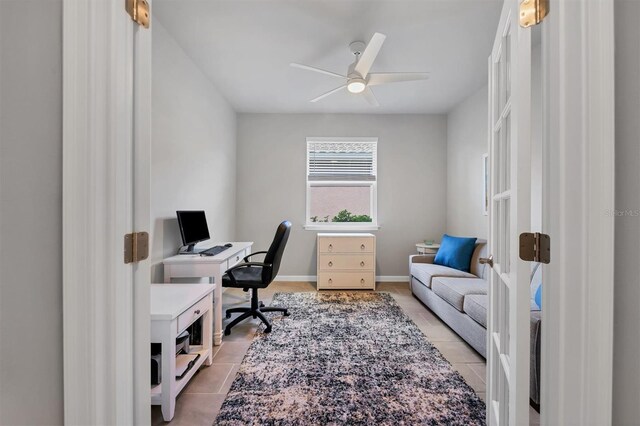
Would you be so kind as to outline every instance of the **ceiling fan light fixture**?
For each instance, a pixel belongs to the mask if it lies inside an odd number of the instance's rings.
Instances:
[[[429,73],[418,72],[369,73],[387,36],[379,33],[374,33],[368,44],[358,41],[349,44],[350,52],[355,56],[355,60],[348,68],[344,75],[311,66],[295,63],[289,64],[293,67],[331,76],[342,80],[342,85],[309,101],[315,103],[329,96],[347,89],[350,94],[362,94],[361,98],[365,100],[371,105],[378,107],[379,103],[370,87],[390,83],[425,80],[429,77]],[[548,1],[546,0],[524,0],[528,1]]]
[[[354,78],[349,80],[349,81],[347,85],[348,92],[356,94],[361,93],[365,90],[366,86],[366,82],[364,79],[358,78]]]

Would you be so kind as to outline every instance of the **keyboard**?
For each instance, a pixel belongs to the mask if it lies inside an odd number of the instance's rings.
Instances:
[[[210,248],[199,253],[201,255],[210,256],[214,256],[228,249],[230,247],[222,246],[215,246]]]

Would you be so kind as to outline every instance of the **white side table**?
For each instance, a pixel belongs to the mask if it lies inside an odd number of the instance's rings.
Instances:
[[[151,405],[162,405],[163,420],[169,421],[173,418],[175,411],[175,398],[202,365],[212,365],[212,323],[213,291],[217,284],[152,284],[150,291],[151,335],[151,343],[160,343],[162,349],[161,362],[162,380],[160,384],[151,387]],[[202,338],[202,346],[190,346],[190,353],[196,353],[200,356],[191,369],[180,379],[176,379],[176,337],[201,317],[203,319]]]
[[[418,243],[416,245],[417,250],[419,254],[436,254],[440,246],[441,245],[436,243],[432,244]]]

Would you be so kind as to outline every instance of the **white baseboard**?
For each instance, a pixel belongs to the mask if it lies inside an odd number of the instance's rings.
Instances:
[[[308,276],[300,275],[278,275],[275,280],[276,281],[293,282],[291,281],[300,282],[317,282],[317,275],[306,275]],[[409,282],[409,276],[376,276],[376,282]]]
[[[376,276],[376,282],[409,282],[409,276]]]
[[[306,276],[300,275],[301,276],[293,275],[277,275],[274,281],[281,281],[290,282],[294,281],[299,282],[316,282],[317,280],[317,276],[315,275],[310,275]]]

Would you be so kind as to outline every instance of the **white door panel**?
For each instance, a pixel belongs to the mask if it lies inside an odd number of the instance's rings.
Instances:
[[[523,232],[529,232],[530,225],[530,30],[520,28],[518,24],[518,3],[514,0],[505,0],[498,29],[489,63],[490,95],[489,121],[490,139],[490,227],[489,250],[493,257],[493,268],[490,279],[490,308],[488,326],[488,358],[489,376],[487,406],[489,424],[523,425],[529,423],[529,315],[530,303],[529,280],[530,265],[518,258],[518,236]]]

